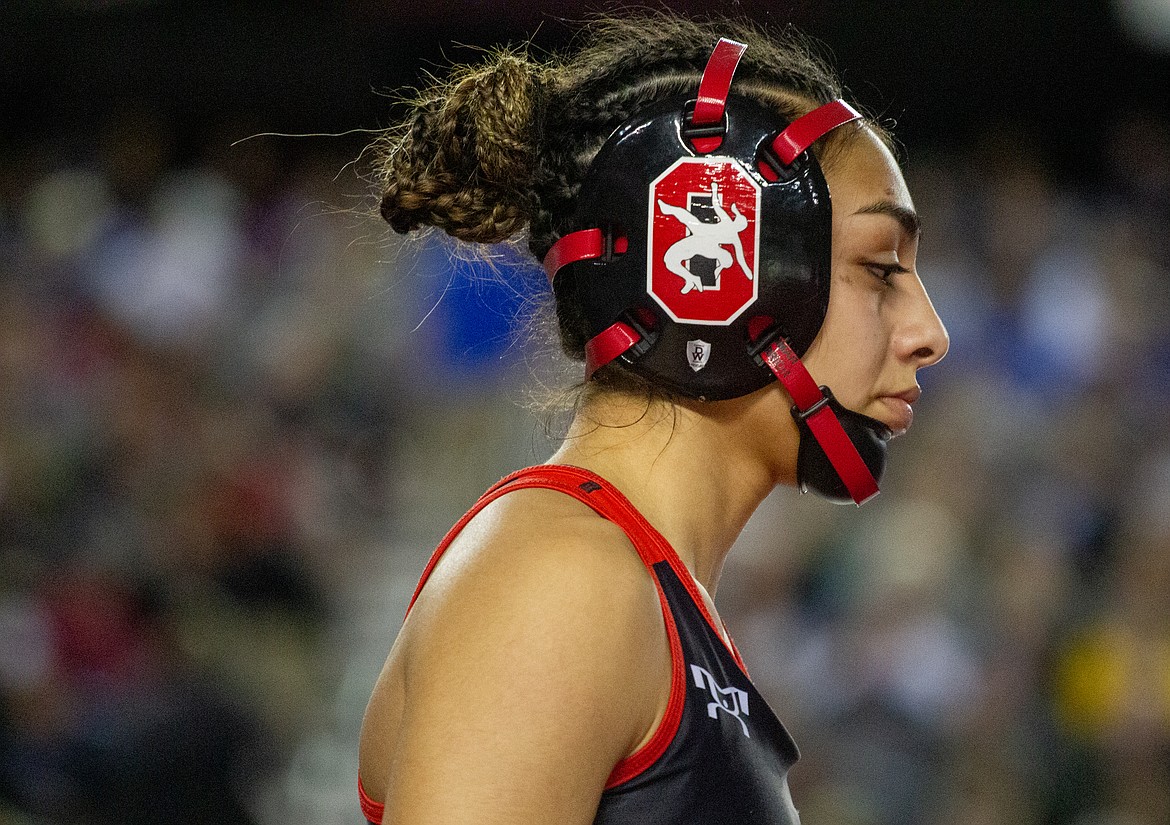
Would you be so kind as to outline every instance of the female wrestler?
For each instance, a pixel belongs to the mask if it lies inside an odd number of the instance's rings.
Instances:
[[[919,224],[885,133],[842,101],[834,77],[792,36],[768,37],[749,27],[654,17],[596,24],[575,57],[543,64],[508,51],[423,93],[409,122],[385,140],[382,215],[400,233],[432,225],[464,240],[492,243],[523,233],[551,276],[563,348],[586,363],[587,380],[566,440],[547,464],[519,472],[492,488],[446,538],[428,567],[369,701],[361,740],[359,788],[366,817],[375,823],[795,823],[785,775],[797,758],[796,746],[753,687],[712,601],[725,557],[752,512],[778,483],[860,503],[875,492],[887,439],[908,429],[919,392],[915,372],[942,359],[949,340],[915,271]],[[744,224],[722,249],[742,244],[743,264],[723,269],[718,285],[688,290],[662,258],[688,229],[660,200],[711,224],[717,208]],[[688,259],[688,272],[708,271],[721,255]]]

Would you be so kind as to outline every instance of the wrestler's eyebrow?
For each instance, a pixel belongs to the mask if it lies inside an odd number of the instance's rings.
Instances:
[[[889,201],[880,201],[857,210],[856,214],[871,214],[888,215],[896,219],[908,236],[915,237],[920,236],[921,228],[920,221],[917,213],[913,210]]]

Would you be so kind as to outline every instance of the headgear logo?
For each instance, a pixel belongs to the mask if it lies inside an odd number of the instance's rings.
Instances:
[[[758,258],[760,186],[735,159],[726,157],[686,158],[677,160],[651,184],[647,278],[647,290],[676,322],[727,326],[757,298],[756,262]]]
[[[700,339],[696,339],[687,342],[686,350],[688,363],[693,371],[697,372],[703,369],[708,362],[711,352],[711,344]]]

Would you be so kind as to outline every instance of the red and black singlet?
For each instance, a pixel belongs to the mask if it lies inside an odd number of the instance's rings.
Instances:
[[[415,598],[450,542],[483,507],[509,491],[528,488],[555,489],[576,498],[623,529],[653,577],[658,590],[671,649],[672,683],[667,710],[654,736],[641,748],[615,766],[600,800],[594,825],[796,825],[800,822],[788,791],[787,772],[799,757],[794,741],[751,683],[738,652],[721,637],[691,575],[669,544],[616,489],[594,474],[575,467],[544,465],[518,471],[494,485],[448,533],[423,573]],[[371,825],[382,825],[383,806],[368,797],[358,781],[362,808]]]

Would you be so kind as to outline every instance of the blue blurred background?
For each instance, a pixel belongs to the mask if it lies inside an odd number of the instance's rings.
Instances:
[[[558,423],[523,407],[529,391],[552,393],[567,375],[523,319],[545,297],[539,272],[505,249],[491,265],[461,263],[444,242],[404,243],[365,215],[374,203],[353,162],[371,136],[281,138],[261,133],[338,133],[388,124],[393,90],[501,40],[560,47],[592,4],[483,0],[178,3],[172,0],[18,0],[0,5],[0,823],[357,823],[356,743],[362,710],[426,555],[460,513],[499,475],[547,456]],[[759,684],[804,750],[791,782],[805,823],[893,824],[1167,825],[1170,814],[1170,5],[1166,0],[743,2],[721,8],[770,23],[794,22],[828,44],[856,99],[898,124],[909,182],[926,226],[919,268],[954,339],[949,359],[926,374],[914,432],[895,444],[885,494],[859,512],[778,490],[751,522],[729,563],[718,599]],[[698,14],[710,4],[665,1],[664,6]]]

